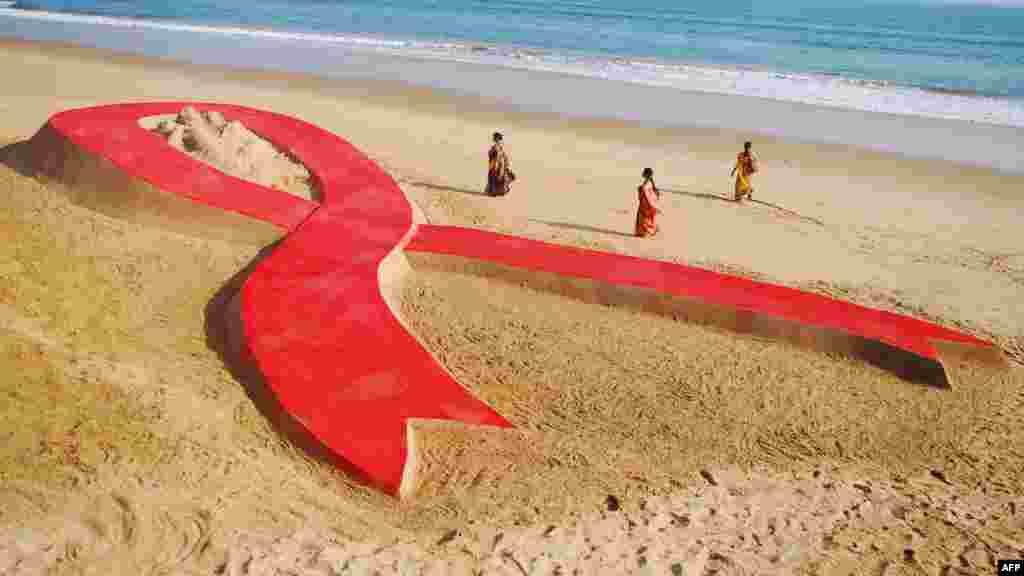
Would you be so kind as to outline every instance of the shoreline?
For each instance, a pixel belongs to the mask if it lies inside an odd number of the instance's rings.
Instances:
[[[74,25],[104,25],[117,28],[142,28],[157,31],[304,41],[355,48],[378,49],[396,56],[423,57],[432,50],[436,51],[429,58],[445,58],[438,50],[457,61],[517,68],[515,60],[533,60],[546,56],[561,56],[564,62],[600,61],[612,64],[635,64],[684,70],[694,68],[709,72],[758,72],[781,77],[828,79],[839,80],[861,86],[909,89],[932,93],[1008,102],[1020,101],[1024,95],[940,86],[889,79],[852,76],[845,76],[838,72],[779,68],[763,63],[718,62],[685,57],[582,49],[566,47],[544,47],[514,42],[498,43],[494,41],[457,38],[446,39],[412,33],[408,36],[394,36],[387,33],[358,30],[318,31],[311,29],[266,24],[246,25],[230,22],[206,22],[97,14],[69,11],[54,11],[32,8],[16,8],[13,2],[0,2],[0,18],[41,22],[62,22]],[[511,56],[514,60],[458,60],[473,55],[481,58]]]
[[[495,102],[508,109],[534,113],[552,113],[588,120],[614,119],[640,123],[653,127],[723,129],[810,143],[841,144],[921,158],[943,160],[996,169],[1009,174],[1024,173],[1024,163],[1015,150],[1024,149],[1024,128],[976,121],[854,109],[748,95],[726,94],[589,77],[558,71],[538,70],[356,51],[332,46],[302,45],[293,41],[203,36],[181,45],[182,33],[157,30],[109,29],[91,46],[78,45],[63,39],[69,33],[50,24],[27,21],[18,31],[19,38],[7,36],[0,17],[0,41],[13,45],[21,42],[72,45],[84,50],[169,59],[177,63],[280,74],[312,75],[327,81],[369,82],[382,80]],[[262,62],[257,70],[245,64],[253,60]],[[106,29],[93,25],[97,33]]]

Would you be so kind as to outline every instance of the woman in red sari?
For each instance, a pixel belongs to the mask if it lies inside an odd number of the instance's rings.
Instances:
[[[639,237],[647,237],[655,235],[658,230],[655,220],[658,211],[657,204],[660,194],[654,182],[652,168],[644,168],[642,175],[644,180],[638,188],[639,205],[636,218],[635,235]]]

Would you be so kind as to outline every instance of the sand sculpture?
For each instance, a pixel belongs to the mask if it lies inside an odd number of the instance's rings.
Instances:
[[[35,171],[63,183],[74,200],[84,204],[176,228],[187,220],[189,233],[241,235],[263,244],[281,240],[253,269],[233,304],[238,358],[252,363],[285,410],[336,457],[336,464],[395,495],[409,496],[457,480],[441,472],[457,456],[464,477],[502,473],[529,448],[528,437],[460,385],[403,325],[393,298],[404,269],[410,264],[466,271],[512,282],[523,282],[588,302],[622,305],[861,358],[907,378],[939,386],[951,386],[943,363],[969,356],[990,363],[1006,362],[992,344],[928,323],[782,287],[673,264],[560,246],[477,230],[414,223],[414,210],[394,181],[373,162],[341,138],[298,119],[250,108],[219,104],[168,102],[103,106],[57,113],[33,138],[28,149]],[[253,174],[223,151],[243,143],[264,151],[249,157],[298,158],[318,184],[319,203],[226,174],[231,170]],[[179,114],[179,121],[159,129],[172,142],[140,126],[139,119]],[[249,130],[274,144],[269,149],[248,137]],[[180,150],[188,138],[196,139],[195,151]],[[260,172],[257,181],[264,182],[270,172]],[[196,162],[193,151],[209,162]]]
[[[173,118],[159,119],[153,131],[165,137],[171,146],[213,166],[227,174],[278,190],[284,191],[310,200],[314,199],[314,192],[309,173],[304,166],[249,130],[239,121],[227,121],[220,112],[208,110],[201,113],[191,106],[186,106]]]

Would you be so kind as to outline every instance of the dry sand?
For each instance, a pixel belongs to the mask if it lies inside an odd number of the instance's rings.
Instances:
[[[1020,367],[1002,373],[964,364],[952,392],[913,385],[864,364],[624,310],[589,306],[553,295],[441,269],[429,258],[411,255],[399,306],[409,326],[457,377],[516,423],[532,449],[513,474],[448,474],[445,489],[403,505],[351,482],[294,445],[260,388],[225,362],[224,309],[259,250],[249,245],[188,236],[95,213],[7,166],[0,166],[0,372],[0,428],[0,573],[366,574],[380,572],[524,574],[578,573],[699,574],[987,574],[995,558],[1024,557],[1024,376]],[[548,240],[712,267],[804,287],[927,318],[997,340],[1013,359],[1024,360],[1023,178],[939,162],[911,160],[847,148],[759,139],[758,204],[727,204],[729,160],[746,135],[706,130],[656,130],[610,121],[575,121],[506,111],[496,105],[391,84],[328,82],[306,77],[195,68],[49,45],[6,43],[0,61],[20,81],[0,98],[0,137],[11,143],[27,138],[59,109],[124,100],[195,98],[262,107],[310,120],[348,138],[393,173],[430,222],[474,226]],[[637,177],[643,165],[652,165],[664,194],[663,234],[650,241],[629,237]],[[510,197],[481,196],[487,135],[501,128],[521,179]],[[427,436],[424,452],[444,455],[443,436]]]
[[[187,106],[175,116],[164,117],[160,116],[141,119],[140,124],[165,138],[171,146],[230,175],[268,187],[287,192],[309,200],[315,200],[315,193],[308,170],[298,161],[266,140],[247,129],[240,121],[228,121],[219,112],[202,110]]]

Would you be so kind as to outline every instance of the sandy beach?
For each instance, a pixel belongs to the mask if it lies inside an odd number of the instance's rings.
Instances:
[[[518,111],[495,101],[385,81],[347,80],[183,64],[55,44],[0,40],[0,67],[11,81],[0,96],[0,369],[0,550],[0,574],[407,574],[990,574],[997,558],[1024,558],[1024,228],[1024,176],[980,167],[709,127],[676,128]],[[552,242],[704,267],[791,286],[935,322],[995,342],[1011,362],[1009,371],[963,364],[952,391],[912,384],[864,363],[621,309],[589,305],[531,288],[489,280],[421,255],[411,255],[400,298],[403,319],[457,379],[527,433],[536,450],[513,473],[480,485],[453,478],[450,489],[401,503],[352,481],[295,447],[221,359],[215,318],[262,247],[192,236],[120,220],[72,203],[60,190],[17,171],[13,152],[59,110],[106,103],[173,99],[237,103],[302,118],[344,137],[389,171],[428,222],[480,228]],[[506,198],[483,196],[487,145],[494,130],[501,130],[518,180]],[[651,166],[662,194],[658,237],[632,237],[640,171]],[[744,140],[752,140],[762,166],[754,202],[730,203],[732,163]]]

